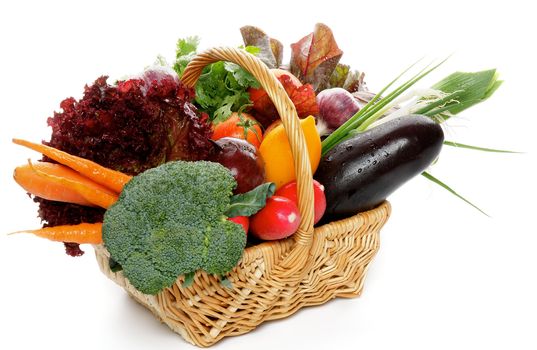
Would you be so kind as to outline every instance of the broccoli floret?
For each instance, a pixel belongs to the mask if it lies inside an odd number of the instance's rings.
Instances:
[[[235,267],[242,255],[246,242],[246,236],[240,225],[228,221],[225,212],[229,208],[231,195],[236,183],[229,170],[219,164],[205,161],[192,162],[174,161],[146,171],[132,179],[125,187],[116,203],[108,209],[104,217],[103,232],[104,243],[112,258],[122,266],[125,275],[132,285],[145,294],[155,294],[174,283],[178,276],[194,272],[200,269],[212,274],[225,274]]]

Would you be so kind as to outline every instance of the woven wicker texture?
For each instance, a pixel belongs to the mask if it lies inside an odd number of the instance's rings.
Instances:
[[[294,106],[279,82],[260,60],[242,50],[230,48],[215,48],[197,56],[187,67],[181,80],[188,86],[194,86],[203,68],[208,64],[221,60],[237,63],[252,73],[258,80],[273,101],[281,117],[293,153],[298,186],[299,207],[302,217],[299,230],[290,239],[268,242],[247,248],[239,264],[228,276],[233,286],[232,290],[223,287],[217,278],[201,271],[196,273],[193,284],[187,288],[182,287],[183,276],[171,287],[154,296],[146,295],[139,292],[126,280],[121,272],[113,273],[109,267],[109,254],[103,246],[95,246],[97,260],[103,273],[122,287],[136,300],[148,308],[163,322],[190,343],[200,346],[210,346],[224,337],[243,334],[252,330],[264,321],[287,317],[305,306],[321,304],[336,297],[355,297],[361,293],[366,272],[369,264],[379,247],[379,231],[389,217],[390,211],[389,203],[385,202],[376,209],[313,229],[313,192],[311,169],[303,135]]]

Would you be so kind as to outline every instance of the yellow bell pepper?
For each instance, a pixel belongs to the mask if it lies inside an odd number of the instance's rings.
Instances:
[[[296,179],[293,160],[289,143],[283,125],[280,124],[264,135],[264,138],[259,148],[259,151],[265,163],[265,173],[266,181],[275,183],[277,188]],[[315,125],[315,120],[313,116],[309,116],[299,121],[305,137],[311,165],[312,172],[313,174],[319,165],[321,154],[321,143],[320,136]]]

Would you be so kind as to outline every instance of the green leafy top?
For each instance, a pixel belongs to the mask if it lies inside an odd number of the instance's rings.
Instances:
[[[242,107],[251,103],[249,94],[247,91],[249,87],[259,88],[259,83],[251,74],[241,67],[231,62],[217,62],[205,67],[196,85],[195,90],[196,93],[195,102],[201,110],[207,113],[212,121],[217,123],[227,119],[232,112],[237,112]],[[187,65],[196,53],[199,42],[199,38],[195,37],[191,37],[184,39],[180,39],[177,44],[176,57],[174,68],[177,73],[181,77]],[[248,46],[244,48],[247,52],[254,54],[260,52],[256,47]]]
[[[180,77],[181,77],[188,63],[193,59],[196,54],[197,48],[201,39],[197,36],[192,37],[188,37],[184,39],[179,39],[176,46],[176,61],[174,65],[174,69]]]

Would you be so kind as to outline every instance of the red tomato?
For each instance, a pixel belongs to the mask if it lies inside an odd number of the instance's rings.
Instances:
[[[250,217],[250,232],[256,237],[265,240],[275,240],[285,238],[295,233],[299,226],[301,217],[296,204],[287,198],[279,196],[273,196],[267,199],[266,206],[254,215]]]
[[[246,234],[248,234],[249,226],[249,217],[245,216],[238,216],[234,217],[228,218],[229,221],[239,224],[242,226]]]
[[[324,191],[324,186],[317,181],[313,179],[314,195],[314,224],[316,224],[322,217],[326,209],[326,197]],[[275,193],[275,195],[282,196],[287,198],[291,200],[298,206],[297,191],[297,186],[296,181],[293,181],[279,188]]]
[[[271,131],[282,123],[281,119],[279,119],[273,122],[265,129],[265,133],[264,134],[266,135]]]
[[[227,120],[217,124],[213,128],[213,134],[212,139],[216,141],[217,140],[224,137],[230,137],[242,139],[247,141],[258,149],[262,141],[263,135],[260,125],[252,116],[246,113],[242,112],[241,113],[233,112]]]

